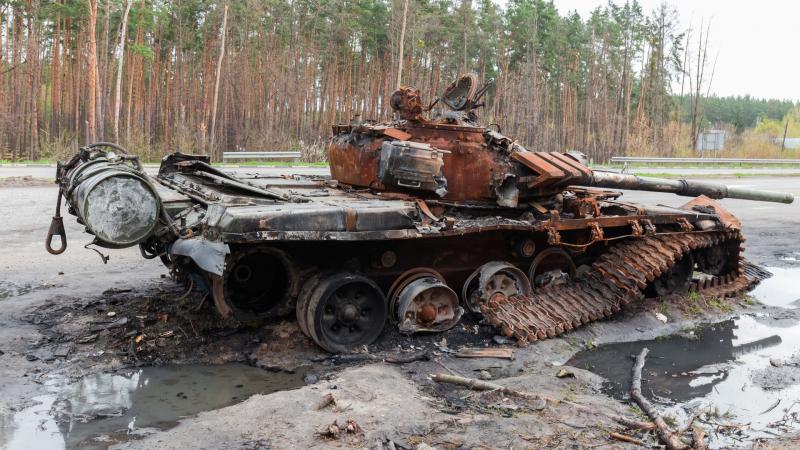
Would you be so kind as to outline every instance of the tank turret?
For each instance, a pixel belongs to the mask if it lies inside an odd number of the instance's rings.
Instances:
[[[387,123],[357,122],[347,125],[335,125],[329,149],[332,176],[342,184],[379,191],[400,193],[459,203],[493,203],[502,207],[516,207],[525,201],[538,201],[559,195],[568,186],[584,186],[665,192],[688,196],[705,195],[713,199],[732,198],[787,203],[794,201],[791,195],[695,181],[648,178],[625,174],[591,170],[577,153],[541,152],[530,151],[514,140],[502,134],[499,126],[487,127],[479,126],[475,109],[483,105],[481,99],[487,90],[488,84],[478,88],[475,76],[465,75],[449,86],[441,97],[425,108],[418,89],[404,87],[394,92],[390,101],[398,119]],[[431,113],[433,107],[441,101],[448,110]]]

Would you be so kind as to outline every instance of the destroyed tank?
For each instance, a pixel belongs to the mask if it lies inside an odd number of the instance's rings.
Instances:
[[[101,248],[139,247],[143,258],[160,259],[177,279],[208,293],[220,315],[250,321],[296,315],[300,329],[326,351],[345,352],[374,342],[389,322],[403,333],[440,332],[454,327],[465,313],[477,316],[524,345],[614,314],[627,303],[648,296],[662,296],[694,290],[721,298],[747,289],[767,274],[744,261],[741,223],[714,199],[732,198],[791,203],[792,196],[696,181],[657,179],[589,169],[582,154],[530,151],[494,126],[479,126],[476,112],[487,89],[468,74],[455,81],[434,104],[424,107],[418,90],[405,86],[390,96],[396,119],[385,123],[359,120],[334,126],[328,150],[331,176],[229,174],[211,165],[208,157],[175,153],[164,157],[156,176],[148,175],[136,157],[114,144],[102,143],[85,146],[69,161],[58,165],[59,196]],[[694,198],[679,208],[623,202],[619,189],[667,192]],[[67,247],[62,219],[58,207],[47,238],[48,251],[58,254]],[[61,246],[53,248],[53,237],[60,236]]]

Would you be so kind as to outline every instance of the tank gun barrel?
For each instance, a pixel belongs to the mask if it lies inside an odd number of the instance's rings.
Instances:
[[[694,180],[641,177],[636,175],[602,171],[593,171],[589,186],[617,189],[624,189],[673,193],[677,195],[693,197],[703,195],[715,199],[729,198],[791,204],[794,200],[793,195],[787,193],[750,189],[740,187]]]

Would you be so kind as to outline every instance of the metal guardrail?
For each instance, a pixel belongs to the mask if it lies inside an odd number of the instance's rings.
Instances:
[[[796,159],[760,159],[738,158],[678,158],[656,157],[631,157],[613,156],[610,160],[611,163],[681,163],[704,164],[783,164],[787,165],[794,164],[800,164],[800,160]]]
[[[266,152],[223,152],[223,161],[231,159],[299,159],[301,156],[301,152],[297,151],[270,151]]]

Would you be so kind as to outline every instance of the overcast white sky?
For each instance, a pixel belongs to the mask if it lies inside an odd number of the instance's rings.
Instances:
[[[718,52],[718,61],[711,91],[720,95],[741,95],[750,94],[756,97],[800,100],[800,55],[797,50],[800,45],[800,0],[667,0],[666,3],[674,6],[680,14],[682,27],[687,27],[693,22],[694,28],[699,28],[700,18],[712,19],[712,25],[709,45],[712,49],[712,58]],[[607,4],[607,0],[553,0],[561,14],[574,9],[585,19],[595,7]],[[638,0],[648,14],[664,0]],[[619,4],[624,4],[624,0],[615,0]]]

